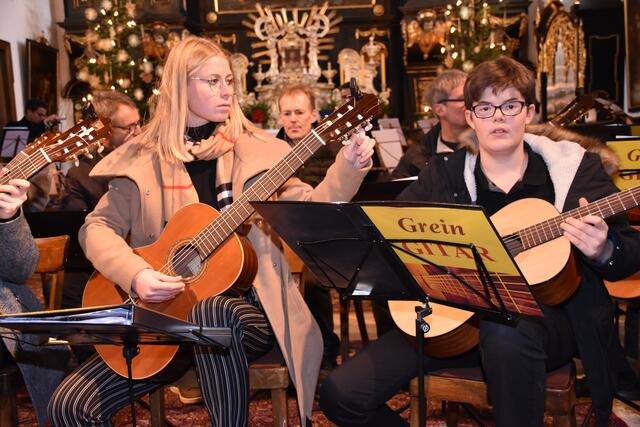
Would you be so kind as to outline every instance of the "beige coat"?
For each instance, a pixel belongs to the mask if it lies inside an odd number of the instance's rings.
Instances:
[[[134,140],[111,153],[92,170],[91,176],[112,176],[108,191],[88,217],[79,234],[80,243],[87,257],[102,274],[129,292],[132,280],[140,270],[150,267],[148,263],[133,253],[132,248],[151,244],[159,237],[167,218],[163,218],[160,160],[154,151],[140,148],[138,141]],[[252,224],[248,237],[257,253],[259,266],[254,284],[286,361],[290,375],[297,389],[299,408],[303,420],[310,417],[322,352],[322,339],[318,328],[293,281],[278,240],[266,222],[254,215],[250,220]],[[325,179],[315,189],[295,178],[291,179],[281,188],[276,197],[281,200],[344,201],[351,200],[369,169],[354,169],[339,152]],[[248,181],[275,165],[291,149],[286,142],[268,136],[262,141],[245,134],[235,143],[232,176],[234,200],[240,196]],[[124,239],[129,235],[131,248]]]

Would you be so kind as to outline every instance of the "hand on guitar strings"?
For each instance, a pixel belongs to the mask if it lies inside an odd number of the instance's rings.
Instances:
[[[27,194],[30,184],[28,181],[21,179],[11,179],[8,184],[0,185],[0,219],[4,220],[14,217],[19,208],[27,199]],[[9,171],[5,168],[0,169],[0,176],[4,175]]]
[[[573,218],[569,218],[559,226],[564,230],[563,235],[588,258],[596,261],[602,263],[609,259],[613,251],[613,245],[608,239],[608,225],[601,217],[593,215],[588,215],[579,219]],[[580,206],[586,206],[588,203],[585,198],[580,198],[579,201]]]
[[[356,169],[361,169],[370,166],[372,161],[371,158],[372,157],[376,141],[368,136],[362,131],[358,131],[352,135],[345,148],[344,155],[348,162]]]
[[[148,268],[137,273],[132,282],[132,288],[142,301],[150,303],[159,303],[173,298],[178,294],[183,291],[185,286],[180,276],[170,276]]]

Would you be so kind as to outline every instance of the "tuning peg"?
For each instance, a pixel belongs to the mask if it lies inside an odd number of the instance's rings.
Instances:
[[[103,152],[104,150],[104,146],[100,143],[98,144],[97,153],[99,154]]]
[[[79,165],[79,161],[77,157],[77,156],[73,155],[75,156],[71,156],[69,160],[73,161],[74,164],[77,168]]]
[[[340,138],[342,145],[347,146],[345,145],[349,145],[349,141],[350,141],[349,135],[345,135]]]
[[[365,132],[367,132],[371,130],[373,126],[369,120],[368,120],[365,125],[364,128]]]
[[[86,151],[85,156],[89,159],[93,159],[94,157],[91,153],[87,152]]]

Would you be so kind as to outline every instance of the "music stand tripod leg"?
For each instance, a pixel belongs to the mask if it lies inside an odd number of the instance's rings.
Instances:
[[[133,380],[132,371],[132,362],[133,358],[139,354],[139,347],[135,344],[125,343],[123,349],[123,355],[125,359],[127,366],[129,395],[131,411],[132,421],[132,426],[135,427],[136,425],[136,420],[135,401]]]
[[[419,401],[419,411],[418,418],[420,427],[424,427],[426,424],[426,401],[424,379],[424,336],[431,328],[424,318],[432,313],[432,309],[429,305],[428,297],[425,297],[422,306],[415,306],[416,316],[416,322],[417,356],[418,395]]]

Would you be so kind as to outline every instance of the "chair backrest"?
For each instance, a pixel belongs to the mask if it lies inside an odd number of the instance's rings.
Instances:
[[[40,258],[35,270],[35,273],[41,274],[43,286],[49,285],[49,296],[47,304],[47,309],[58,309],[61,307],[62,293],[62,288],[64,277],[64,271],[70,239],[68,235],[57,236],[41,238],[36,238],[35,241],[40,254]]]

